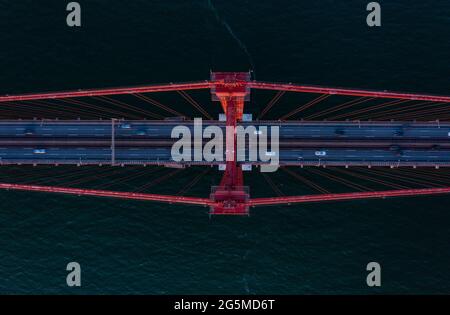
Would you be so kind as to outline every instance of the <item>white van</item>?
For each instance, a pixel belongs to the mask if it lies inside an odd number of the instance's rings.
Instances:
[[[316,150],[315,155],[318,156],[322,157],[327,155],[326,151],[317,151]]]

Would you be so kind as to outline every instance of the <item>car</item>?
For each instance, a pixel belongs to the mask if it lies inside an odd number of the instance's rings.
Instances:
[[[146,134],[146,132],[142,130],[139,131],[138,132],[137,130],[136,135],[141,136],[145,136]]]
[[[435,144],[433,145],[432,145],[431,149],[434,150],[438,150],[442,147],[439,145]]]
[[[327,154],[327,152],[325,151],[316,151],[315,154],[317,156],[326,156]]]
[[[276,152],[271,151],[269,152],[269,151],[264,153],[266,154],[264,155],[269,156],[276,156]]]
[[[448,136],[450,137],[450,132],[448,132]]]
[[[24,132],[26,136],[29,136],[34,135],[34,132],[31,130],[27,130]]]
[[[121,128],[124,129],[131,129],[131,125],[126,123],[122,124],[121,123]]]
[[[401,149],[399,145],[391,145],[389,149],[392,151],[399,151]]]
[[[172,117],[165,117],[164,120],[167,121],[185,121],[186,119],[186,117],[184,116],[176,116]]]
[[[346,132],[342,129],[339,128],[335,130],[335,134],[340,135],[344,135],[345,133]]]
[[[46,150],[44,149],[34,149],[33,152],[35,154],[46,154]]]
[[[260,130],[255,130],[254,133],[256,135],[262,135],[262,131]]]

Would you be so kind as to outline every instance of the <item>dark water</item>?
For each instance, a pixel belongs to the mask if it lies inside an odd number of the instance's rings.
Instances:
[[[450,293],[449,197],[430,197],[254,209],[250,218],[207,218],[207,209],[146,203],[13,192],[0,192],[0,293],[191,293],[309,294],[324,293]],[[2,1],[0,5],[0,94],[207,79],[210,70],[233,71],[254,69],[257,80],[297,82],[336,86],[361,87],[449,94],[450,8],[448,1],[383,1],[383,27],[370,30],[365,23],[367,1],[200,1],[98,0],[82,1],[83,25],[82,29],[70,29],[65,24],[65,7],[68,1]],[[370,290],[365,283],[365,266],[370,261],[378,261],[383,267],[382,288]],[[82,267],[82,288],[69,290],[65,283],[65,265],[71,261],[78,261]]]

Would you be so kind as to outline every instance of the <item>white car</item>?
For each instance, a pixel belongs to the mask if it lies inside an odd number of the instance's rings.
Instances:
[[[315,154],[315,156],[326,156],[327,155],[326,151],[316,151]]]
[[[123,129],[130,129],[131,127],[131,125],[126,123],[124,124],[122,124],[121,127]]]
[[[46,152],[46,150],[44,149],[34,149],[33,152],[35,154],[45,154]]]
[[[265,152],[265,155],[268,156],[276,156],[276,152],[270,151],[272,152]]]

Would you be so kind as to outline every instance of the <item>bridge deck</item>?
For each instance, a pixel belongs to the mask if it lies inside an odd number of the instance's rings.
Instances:
[[[374,122],[314,122],[292,121],[288,122],[268,121],[241,123],[244,128],[251,124],[258,128],[265,126],[279,126],[279,141],[280,145],[279,158],[281,165],[327,165],[418,166],[450,166],[450,123]],[[53,121],[20,120],[16,121],[0,121],[0,164],[112,164],[112,130],[114,130],[114,149],[115,164],[172,164],[171,146],[177,139],[171,139],[171,130],[178,125],[186,126],[194,133],[193,121],[116,121],[112,129],[112,121]],[[247,164],[261,165],[262,161],[248,161],[248,153],[237,155],[241,162]],[[196,161],[183,164],[215,165],[219,162]],[[202,128],[212,125],[225,126],[223,122],[205,121]],[[317,151],[326,152],[325,156],[319,156]],[[40,149],[44,149],[43,153],[36,153]]]

